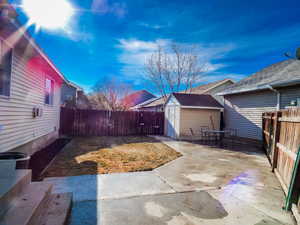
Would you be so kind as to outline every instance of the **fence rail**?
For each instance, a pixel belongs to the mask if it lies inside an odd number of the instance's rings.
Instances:
[[[263,136],[264,146],[273,170],[278,178],[284,191],[287,196],[287,201],[286,208],[290,208],[292,203],[297,204],[299,200],[300,186],[300,175],[298,169],[299,161],[300,133],[300,109],[290,109],[281,111],[264,113],[262,117],[263,121]]]
[[[77,136],[116,136],[139,135],[162,135],[164,131],[164,112],[154,112],[118,111],[114,112],[110,111],[98,110],[85,110],[65,108],[63,106],[61,109],[60,129],[60,133],[64,135]]]

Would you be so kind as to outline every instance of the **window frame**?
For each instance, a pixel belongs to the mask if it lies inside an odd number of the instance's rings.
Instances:
[[[52,107],[50,106],[54,106],[54,95],[55,83],[54,79],[50,78],[52,77],[46,76],[45,75],[44,84],[44,105]],[[50,80],[50,83],[54,86],[52,87],[51,88],[52,93],[52,98],[49,99],[50,102],[48,103],[46,103],[46,95],[47,97],[46,84],[47,80]]]
[[[9,87],[8,95],[5,95],[0,93],[0,99],[10,99],[11,95],[11,90],[12,82],[13,72],[12,74],[14,59],[14,49],[13,47],[9,42],[5,40],[1,37],[0,38],[0,44],[5,43],[3,44],[7,45],[11,52],[10,66]],[[0,49],[0,54],[2,54],[1,50],[1,46]]]

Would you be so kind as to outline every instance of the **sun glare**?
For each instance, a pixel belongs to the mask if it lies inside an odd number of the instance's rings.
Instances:
[[[66,0],[23,0],[22,5],[23,8],[28,17],[31,24],[35,24],[38,27],[49,29],[54,29],[65,28],[74,12],[72,5]]]

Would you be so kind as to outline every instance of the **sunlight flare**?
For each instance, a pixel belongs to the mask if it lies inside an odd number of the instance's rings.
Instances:
[[[22,7],[29,18],[30,24],[35,24],[38,28],[53,29],[64,29],[68,23],[74,12],[72,5],[66,0],[23,0]]]

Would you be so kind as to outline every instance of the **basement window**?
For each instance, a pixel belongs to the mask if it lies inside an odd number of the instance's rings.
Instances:
[[[54,91],[54,81],[50,79],[46,78],[45,83],[45,104],[49,105],[53,105]]]
[[[10,95],[11,78],[12,58],[12,48],[11,48],[2,40],[0,40],[0,96],[5,96],[9,97]]]

